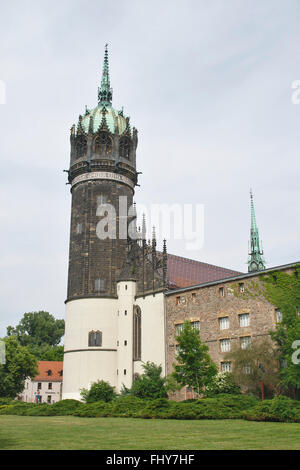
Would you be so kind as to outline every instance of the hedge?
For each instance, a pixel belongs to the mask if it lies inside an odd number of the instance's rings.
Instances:
[[[101,401],[89,404],[74,400],[63,400],[51,405],[45,403],[39,404],[7,400],[0,400],[0,414],[32,416],[64,416],[68,415],[82,417],[127,417],[149,419],[240,419],[262,421],[300,422],[300,402],[286,397],[278,397],[261,402],[253,396],[243,395],[229,395],[225,394],[212,398],[204,398],[196,400],[188,400],[181,402],[177,402],[162,398],[154,400],[145,400],[130,396],[120,397],[110,402]]]

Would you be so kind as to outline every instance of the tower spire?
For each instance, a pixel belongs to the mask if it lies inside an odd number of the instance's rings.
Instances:
[[[105,47],[104,59],[102,75],[101,83],[101,87],[99,88],[98,89],[98,103],[101,104],[106,105],[110,105],[112,100],[112,89],[110,86],[109,68],[108,55],[108,44],[106,44]]]
[[[250,189],[250,194],[251,216],[250,242],[249,247],[248,270],[250,272],[260,271],[265,269],[265,262],[261,245],[261,242],[259,238],[259,234],[257,225],[256,220],[255,212],[254,208],[253,195],[252,189]]]

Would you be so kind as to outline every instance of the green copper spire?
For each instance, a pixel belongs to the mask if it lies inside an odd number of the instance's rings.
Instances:
[[[256,219],[255,214],[253,199],[253,195],[252,190],[250,190],[251,210],[251,219],[250,242],[249,250],[248,267],[248,272],[260,271],[265,269],[265,261],[263,255],[263,251],[261,247]]]
[[[110,87],[109,68],[107,43],[105,46],[105,50],[103,67],[101,83],[101,86],[102,87],[98,88],[98,103],[101,104],[106,105],[110,105],[112,101],[112,90]]]

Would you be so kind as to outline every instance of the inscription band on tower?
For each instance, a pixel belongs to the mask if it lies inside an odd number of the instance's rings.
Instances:
[[[119,174],[108,172],[88,172],[90,173],[85,173],[74,178],[71,184],[72,188],[75,184],[86,181],[91,180],[104,179],[117,181],[121,183],[125,184],[131,187],[132,188],[134,188],[134,184],[130,179],[125,176]]]

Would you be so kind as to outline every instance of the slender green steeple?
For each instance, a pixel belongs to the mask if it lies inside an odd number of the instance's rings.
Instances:
[[[251,212],[251,219],[250,242],[249,250],[248,267],[248,272],[261,271],[265,269],[265,261],[263,255],[263,251],[259,237],[258,229],[256,221],[254,206],[253,199],[253,195],[252,190],[250,190]]]
[[[99,88],[98,89],[98,103],[104,105],[110,105],[112,101],[112,88],[110,87],[109,68],[107,43],[105,46],[105,50],[103,67],[101,83],[101,87]]]

